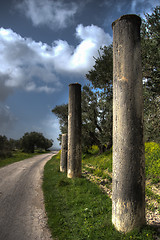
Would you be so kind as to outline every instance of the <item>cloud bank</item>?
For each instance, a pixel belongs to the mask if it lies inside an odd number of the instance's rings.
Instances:
[[[37,43],[30,39],[26,39],[17,34],[10,29],[0,28],[0,59],[1,63],[0,74],[0,79],[1,91],[4,90],[1,98],[5,99],[9,93],[16,88],[21,88],[27,91],[33,91],[42,92],[40,91],[49,92],[54,92],[56,87],[60,84],[55,74],[52,70],[53,68],[48,62],[46,58],[47,50],[47,46],[41,43]],[[49,84],[52,84],[52,86],[48,87]],[[54,83],[54,87],[52,87]]]
[[[22,2],[17,5],[17,8],[26,15],[27,18],[31,19],[32,22],[34,26],[44,25],[47,26],[52,29],[62,29],[68,26],[68,24],[71,24],[73,20],[74,16],[78,9],[78,5],[74,2],[68,2],[68,3],[62,0],[23,0]]]
[[[71,45],[67,42],[62,40],[57,40],[53,42],[52,46],[47,45],[46,43],[36,42],[29,38],[24,38],[9,29],[0,28],[0,59],[1,63],[0,74],[0,101],[4,100],[14,89],[19,88],[29,91],[52,93],[62,86],[62,84],[58,76],[60,74],[78,74],[83,75],[90,70],[94,63],[94,59],[93,56],[97,56],[99,47],[110,44],[112,40],[109,34],[107,34],[100,28],[94,25],[88,26],[84,26],[81,24],[77,26],[75,36],[79,39],[79,44],[75,47]]]
[[[66,41],[59,40],[54,42],[52,50],[53,50],[53,56],[54,65],[57,71],[60,71],[74,73],[84,74],[93,66],[95,61],[93,57],[94,56],[96,57],[98,53],[98,50],[101,46],[108,45],[112,42],[112,39],[109,34],[106,34],[102,29],[98,27],[93,25],[85,27],[81,24],[77,26],[76,31],[76,36],[80,41],[79,45],[75,48],[74,47],[69,45]]]

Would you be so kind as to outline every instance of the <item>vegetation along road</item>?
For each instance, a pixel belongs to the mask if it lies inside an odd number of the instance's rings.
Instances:
[[[0,240],[31,240],[35,239],[40,240],[48,240],[51,236],[46,224],[46,218],[44,206],[43,195],[41,187],[44,166],[47,161],[51,159],[55,152],[51,152],[53,153],[42,154],[7,166],[0,169]]]

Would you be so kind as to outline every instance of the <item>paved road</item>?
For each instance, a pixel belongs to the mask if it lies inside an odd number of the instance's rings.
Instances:
[[[36,156],[10,165],[0,169],[0,240],[47,240],[51,239],[50,233],[46,225],[47,221],[45,213],[43,195],[41,187],[42,183],[43,171],[45,163],[54,155],[50,153]]]

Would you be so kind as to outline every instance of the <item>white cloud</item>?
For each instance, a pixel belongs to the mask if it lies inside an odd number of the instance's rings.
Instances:
[[[17,8],[25,13],[25,14],[32,22],[34,26],[45,25],[47,25],[49,28],[54,29],[65,28],[68,24],[72,22],[74,16],[78,9],[78,5],[74,2],[69,2],[67,3],[63,0],[23,0],[22,2],[17,5]]]
[[[1,87],[0,92],[0,100],[5,99],[13,89],[17,88],[21,88],[27,91],[31,91],[44,92],[49,93],[55,91],[55,88],[61,85],[56,75],[53,71],[54,67],[52,61],[52,48],[47,45],[40,42],[36,42],[30,39],[26,39],[17,34],[10,29],[0,28],[0,59],[1,63],[0,78],[0,83]]]
[[[81,40],[81,41],[77,47],[75,49],[74,47],[69,45],[66,41],[59,40],[54,42],[53,50],[54,54],[54,64],[57,70],[62,71],[85,74],[93,65],[95,61],[93,57],[94,56],[95,58],[98,54],[98,49],[103,46],[105,45],[109,45],[112,41],[112,39],[109,34],[107,34],[100,28],[94,25],[84,27],[81,23],[80,25],[77,26],[76,31],[76,37]]]
[[[99,27],[93,25],[85,27],[81,24],[77,26],[75,35],[79,40],[79,44],[75,47],[68,44],[68,42],[60,40],[54,41],[52,46],[47,45],[46,43],[36,42],[31,39],[22,37],[9,29],[0,28],[0,60],[1,64],[0,75],[0,100],[4,100],[14,89],[21,88],[27,91],[32,91],[50,93],[54,92],[62,86],[61,82],[57,76],[60,73],[78,74],[83,75],[89,71],[95,62],[93,56],[97,57],[98,49],[102,46],[110,44],[112,40],[109,34],[107,34]]]

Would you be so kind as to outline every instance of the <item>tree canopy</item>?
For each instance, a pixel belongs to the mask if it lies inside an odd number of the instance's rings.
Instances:
[[[113,82],[113,45],[102,47],[98,52],[99,56],[95,59],[95,63],[93,67],[86,75],[86,77],[92,85],[90,86],[84,86],[82,93],[82,143],[83,149],[88,148],[92,145],[96,144],[102,149],[110,147],[112,143],[112,109],[113,87],[112,80]],[[144,112],[145,134],[145,141],[160,141],[159,131],[160,127],[160,55],[160,7],[158,6],[154,9],[152,14],[145,13],[145,19],[142,20],[141,31],[142,64],[143,83],[144,95]],[[51,111],[56,114],[59,119],[61,133],[67,133],[68,113],[68,104],[63,104],[65,105],[57,106]]]
[[[42,133],[34,132],[27,133],[29,132],[25,133],[24,136],[20,139],[21,143],[21,146],[24,152],[29,152],[34,153],[34,150],[37,148],[43,149],[47,150],[49,148],[53,145],[53,141],[51,138],[50,140],[44,137]]]
[[[47,151],[53,145],[53,141],[54,140],[45,138],[42,133],[34,132],[27,133],[29,132],[25,133],[23,137],[18,140],[12,139],[7,139],[7,137],[5,136],[1,136],[0,134],[0,158],[4,159],[4,158],[13,156],[12,155],[12,152],[16,150],[21,150],[28,153],[34,153],[35,148],[36,149],[41,150],[45,149],[43,150]]]
[[[82,108],[82,147],[84,151],[88,149],[90,147],[95,144],[98,145],[99,149],[102,151],[106,148],[107,148],[111,147],[112,143],[112,107],[111,98],[110,96],[110,101],[106,101],[105,97],[106,95],[104,89],[103,91],[99,91],[91,88],[88,84],[83,87],[82,94],[82,104],[81,102]],[[58,139],[59,140],[61,141],[61,134],[66,133],[67,133],[68,127],[68,104],[62,104],[64,105],[56,106],[52,111],[59,119],[61,133]],[[106,118],[108,122],[107,126],[106,124]]]
[[[86,78],[91,82],[94,88],[96,88],[105,89],[109,95],[109,96],[112,95],[112,88],[113,70],[113,46],[112,45],[101,47],[99,51],[98,50],[99,55],[96,59],[94,56],[95,60],[95,63],[92,69],[86,74]]]
[[[147,13],[145,15],[145,19],[143,19],[142,24],[141,31],[141,35],[142,55],[142,70],[143,76],[146,80],[144,83],[147,88],[151,93],[155,95],[159,95],[160,93],[160,6],[157,6],[153,11],[152,15]]]
[[[52,110],[52,114],[53,112],[59,119],[60,129],[61,133],[57,139],[61,142],[61,134],[69,132],[68,131],[68,104],[65,104],[57,106]]]
[[[11,156],[11,152],[12,148],[11,150],[11,145],[9,141],[6,136],[1,136],[0,134],[0,158],[10,157]]]

